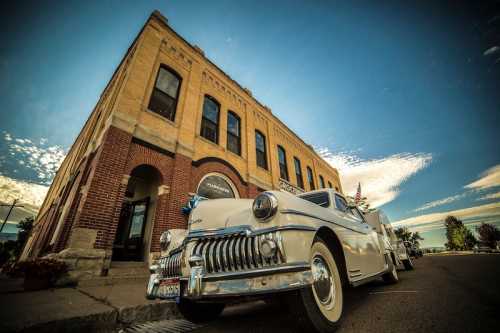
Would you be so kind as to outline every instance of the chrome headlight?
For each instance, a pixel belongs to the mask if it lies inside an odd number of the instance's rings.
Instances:
[[[278,206],[278,200],[274,195],[270,193],[265,192],[258,195],[255,199],[252,207],[254,216],[258,219],[264,222],[276,214]]]
[[[161,236],[160,237],[160,247],[162,251],[166,251],[168,248],[172,240],[172,234],[168,230],[164,232],[163,232]]]

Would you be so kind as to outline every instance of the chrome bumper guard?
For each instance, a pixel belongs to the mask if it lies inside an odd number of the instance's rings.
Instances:
[[[303,288],[312,284],[313,279],[309,263],[284,264],[270,268],[264,268],[241,272],[236,272],[212,274],[205,274],[203,266],[197,266],[191,267],[189,278],[181,278],[181,281],[187,282],[187,288],[183,288],[180,296],[191,299],[198,299],[208,297],[242,296],[263,294]],[[158,298],[158,288],[162,279],[158,274],[152,274],[150,278],[147,290],[147,297],[150,299]]]

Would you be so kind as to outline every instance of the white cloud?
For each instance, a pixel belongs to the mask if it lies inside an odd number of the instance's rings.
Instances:
[[[46,146],[47,140],[42,138],[39,145],[26,138],[15,138],[10,134],[4,131],[4,139],[6,142],[11,156],[17,160],[19,164],[36,172],[39,180],[45,184],[49,184],[55,175],[66,154],[64,149],[60,146]]]
[[[25,210],[31,211],[35,215],[43,202],[48,190],[48,186],[37,184],[15,179],[0,175],[0,202],[7,203],[12,203],[14,199],[18,199],[20,204],[24,205]]]
[[[490,168],[485,171],[481,174],[479,179],[465,186],[465,188],[471,189],[482,190],[486,189],[500,186],[500,164]]]
[[[485,50],[483,54],[484,56],[488,56],[495,53],[500,52],[500,47],[498,46],[494,46],[492,47],[488,48],[490,49]]]
[[[438,229],[444,229],[444,221],[447,216],[452,215],[460,219],[477,219],[477,223],[485,219],[498,217],[500,220],[500,202],[494,203],[470,207],[462,209],[434,213],[421,215],[393,222],[392,224],[396,227],[400,227],[404,226],[408,227],[413,231],[419,231],[423,232]]]
[[[458,200],[463,198],[468,195],[468,191],[464,193],[452,196],[442,199],[429,202],[415,209],[414,212],[423,211],[432,208],[450,203]]]
[[[401,184],[421,170],[428,166],[432,159],[431,154],[419,153],[414,154],[408,153],[395,154],[390,156],[378,159],[364,160],[351,153],[332,153],[328,149],[318,149],[318,153],[329,163],[339,171],[343,188],[345,193],[352,194],[356,192],[358,182],[360,182],[362,187],[362,195],[367,197],[367,201],[374,207],[379,207],[395,199],[399,194]]]
[[[491,200],[496,199],[500,199],[500,192],[495,192],[497,193],[493,193],[482,196],[475,200],[478,201]]]

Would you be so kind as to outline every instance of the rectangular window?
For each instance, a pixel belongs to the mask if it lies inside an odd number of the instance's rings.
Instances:
[[[320,175],[319,177],[320,183],[320,188],[325,188],[325,182],[323,176]]]
[[[240,118],[236,114],[232,112],[228,112],[227,125],[227,149],[232,152],[238,155],[241,155],[241,145],[240,122]]]
[[[209,96],[205,96],[203,107],[203,111],[201,129],[200,135],[205,138],[215,143],[218,143],[219,112],[220,108],[219,104],[216,100]]]
[[[283,180],[289,181],[288,171],[287,169],[286,154],[284,148],[280,146],[277,147],[278,151],[278,157],[280,173],[280,178],[285,179]]]
[[[267,162],[266,145],[265,136],[261,133],[258,131],[255,132],[256,148],[256,158],[257,166],[267,170]]]
[[[296,173],[297,182],[297,186],[303,189],[304,187],[303,179],[301,169],[301,164],[300,160],[296,157],[294,157],[295,175]]]
[[[307,167],[307,173],[308,181],[310,189],[311,190],[315,190],[314,178],[313,175],[312,171],[310,167]]]
[[[299,197],[305,200],[326,208],[330,206],[330,202],[329,195],[327,192],[318,192],[316,193],[301,195]]]
[[[174,122],[180,83],[181,81],[179,76],[170,70],[164,67],[160,67],[154,88],[151,97],[148,108],[150,110],[161,115]]]

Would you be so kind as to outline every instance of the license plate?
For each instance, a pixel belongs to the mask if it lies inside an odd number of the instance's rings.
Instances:
[[[165,279],[161,280],[158,293],[160,298],[175,298],[180,296],[180,279],[178,278],[172,278],[170,279]]]

